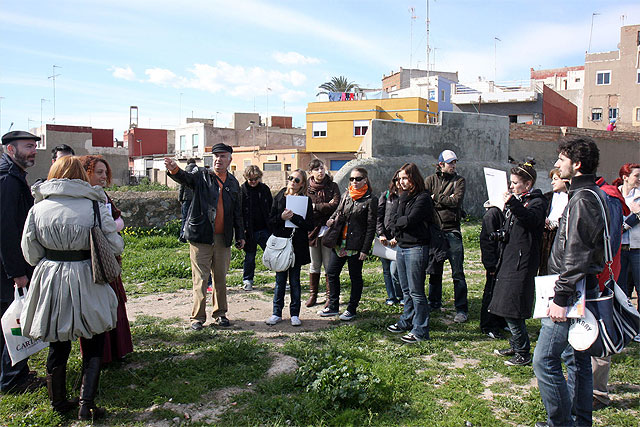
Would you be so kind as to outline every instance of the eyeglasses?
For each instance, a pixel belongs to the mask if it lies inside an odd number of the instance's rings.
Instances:
[[[252,182],[260,181],[258,180],[261,178],[257,178],[257,177],[255,178],[251,178],[247,179],[247,181]]]
[[[354,181],[360,182],[361,181],[366,178],[362,176],[357,176],[355,177],[349,177],[349,181],[353,182]]]
[[[292,181],[296,183],[297,184],[301,182],[300,178],[295,177],[291,176],[290,175],[287,179],[290,181]]]

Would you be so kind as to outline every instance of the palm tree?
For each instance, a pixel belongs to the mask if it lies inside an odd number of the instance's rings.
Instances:
[[[355,92],[360,89],[359,85],[353,82],[349,82],[347,78],[343,76],[333,77],[332,76],[331,81],[323,83],[318,87],[324,91],[318,92],[316,96],[323,94],[327,94],[330,92],[349,92],[353,91]]]

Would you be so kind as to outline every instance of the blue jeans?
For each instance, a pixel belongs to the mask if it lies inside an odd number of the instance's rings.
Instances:
[[[393,299],[399,301],[403,299],[403,295],[402,290],[398,277],[397,269],[397,265],[395,261],[389,260],[384,258],[380,258],[383,270],[383,275],[388,299]]]
[[[192,201],[190,200],[186,200],[182,202],[181,207],[181,222],[180,237],[184,237],[184,226],[188,216],[188,211]]]
[[[273,314],[282,318],[282,313],[284,305],[284,298],[286,290],[287,278],[289,279],[291,297],[290,308],[290,316],[299,316],[301,304],[301,290],[300,277],[301,265],[295,265],[288,270],[281,272],[276,272],[276,280],[273,303]]]
[[[355,314],[361,298],[363,287],[363,280],[362,275],[363,261],[359,260],[359,252],[352,256],[344,257],[339,257],[334,250],[332,252],[327,273],[326,271],[330,289],[329,304],[330,309],[338,311],[339,307],[340,291],[340,274],[345,263],[347,263],[351,284],[351,290],[350,297],[347,309],[350,313]]]
[[[27,359],[22,360],[13,367],[7,348],[4,337],[4,335],[0,334],[0,351],[1,357],[0,364],[0,391],[5,391],[15,386],[20,384],[27,379],[27,375],[29,371]],[[0,308],[1,312],[0,317],[4,314],[12,302],[0,302]]]
[[[523,356],[528,357],[530,354],[530,342],[526,327],[525,319],[511,318],[504,318],[510,330],[512,336],[509,340],[511,348]]]
[[[429,339],[429,315],[430,309],[425,292],[426,269],[429,258],[429,246],[417,246],[409,248],[398,248],[396,260],[399,280],[401,285],[404,297],[404,311],[397,323],[401,329],[410,330],[417,337],[421,339]]]
[[[457,232],[443,232],[448,241],[450,246],[447,252],[447,258],[451,266],[454,289],[455,307],[457,312],[461,312],[468,313],[467,286],[463,268],[464,260],[464,252],[461,233]],[[444,263],[434,263],[434,267],[435,273],[430,274],[429,283],[429,303],[432,309],[439,309],[442,305],[442,280]]]
[[[547,412],[547,423],[551,426],[590,426],[592,422],[592,395],[593,387],[590,355],[586,352],[576,351],[568,344],[569,321],[555,323],[549,318],[543,318],[541,322],[541,328],[533,359],[533,366],[542,400]],[[564,377],[561,364],[564,360],[567,367],[568,379]],[[575,413],[575,420],[571,416]]]
[[[264,250],[266,246],[266,243],[271,233],[266,229],[253,232],[252,239],[248,239],[245,245],[245,254],[243,266],[243,280],[253,281],[255,269],[255,260],[258,244]]]
[[[630,298],[635,287],[637,293],[640,295],[640,249],[629,249],[627,250],[621,250],[621,269],[618,281],[619,286],[626,292]],[[640,307],[640,298],[638,298],[638,307]],[[631,282],[629,282],[629,277],[631,277]]]

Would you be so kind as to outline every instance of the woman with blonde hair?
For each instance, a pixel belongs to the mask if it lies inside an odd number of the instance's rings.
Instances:
[[[23,233],[21,246],[25,259],[35,267],[20,319],[23,335],[50,343],[47,365],[47,381],[49,397],[54,410],[61,413],[67,412],[78,406],[78,401],[66,399],[66,367],[73,340],[80,339],[83,349],[83,364],[78,416],[81,421],[103,417],[106,411],[96,406],[94,401],[98,387],[105,332],[111,330],[116,324],[117,297],[111,287],[94,283],[92,275],[90,244],[90,230],[97,222],[96,213],[100,216],[103,232],[115,254],[120,254],[124,246],[123,239],[117,234],[115,222],[104,203],[105,195],[102,189],[90,185],[85,170],[77,157],[66,156],[57,160],[50,169],[48,180],[33,187],[35,204],[29,212]]]

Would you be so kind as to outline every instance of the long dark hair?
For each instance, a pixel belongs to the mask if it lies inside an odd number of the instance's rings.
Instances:
[[[390,181],[388,188],[389,194],[396,195],[397,195],[399,190],[397,184],[398,177],[400,170],[399,168],[394,174],[391,180]]]
[[[398,171],[398,175],[400,171],[404,171],[407,176],[413,184],[413,188],[410,194],[416,194],[425,191],[425,184],[424,179],[415,163],[405,163]]]

